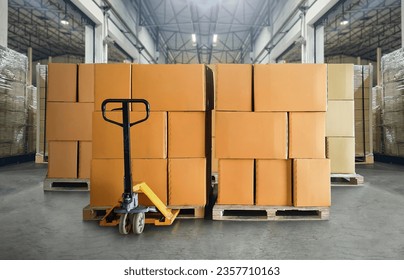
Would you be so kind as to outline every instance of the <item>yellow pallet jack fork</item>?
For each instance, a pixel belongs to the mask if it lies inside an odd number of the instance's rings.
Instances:
[[[105,99],[102,104],[102,113],[104,120],[111,123],[123,127],[124,165],[124,191],[121,200],[113,207],[107,210],[105,215],[100,222],[100,226],[119,226],[119,232],[122,234],[128,234],[131,230],[136,234],[142,234],[145,224],[153,224],[157,226],[162,226],[171,225],[178,215],[180,210],[174,210],[167,207],[158,197],[146,183],[142,182],[133,186],[132,181],[130,147],[130,127],[145,121],[149,118],[150,106],[146,100],[142,99]],[[144,105],[146,114],[144,118],[130,123],[129,106],[133,103],[140,103]],[[106,115],[106,106],[110,103],[117,103],[123,106],[112,110],[122,110],[122,123],[109,119]],[[138,193],[144,193],[150,200],[154,206],[143,206],[138,204]],[[146,218],[145,213],[150,212],[157,214]]]

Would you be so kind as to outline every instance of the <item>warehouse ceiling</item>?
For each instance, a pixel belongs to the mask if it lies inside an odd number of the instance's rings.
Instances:
[[[325,25],[325,57],[344,56],[358,57],[376,62],[376,48],[381,47],[384,55],[400,48],[401,48],[401,0],[347,0],[342,1],[329,12],[319,23]],[[277,59],[289,62],[297,62],[301,61],[301,44],[297,43]],[[343,18],[347,19],[349,23],[345,25],[340,25]]]
[[[140,14],[140,25],[146,27],[159,46],[160,56],[165,55],[168,63],[250,63],[251,43],[256,39],[263,27],[268,26],[270,22],[270,13],[276,5],[284,5],[285,0],[138,0],[129,1]],[[93,23],[67,0],[52,0],[9,0],[9,47],[23,53],[31,46],[33,50],[33,61],[53,56],[71,55],[84,58],[84,25]],[[381,45],[385,54],[401,47],[401,0],[346,0],[339,3],[320,21],[325,24],[325,56],[345,55],[375,60],[376,48]],[[292,47],[279,58],[291,62],[300,60],[301,41]],[[128,57],[120,49],[111,42],[109,48],[109,61],[122,61]],[[65,27],[59,21],[67,15],[71,23]],[[343,16],[350,20],[347,25],[340,25]],[[217,41],[213,42],[213,34],[217,34]],[[196,43],[192,41],[192,34],[195,34]]]

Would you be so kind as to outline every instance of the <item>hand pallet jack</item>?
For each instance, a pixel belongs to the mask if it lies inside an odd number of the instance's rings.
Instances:
[[[100,222],[100,226],[114,226],[119,225],[119,232],[122,234],[128,234],[132,229],[134,234],[142,234],[145,224],[153,224],[157,226],[171,225],[179,213],[179,209],[174,210],[169,208],[163,203],[146,183],[142,182],[133,186],[132,183],[131,160],[130,133],[130,128],[145,121],[149,118],[150,106],[146,100],[142,99],[105,99],[102,104],[102,115],[105,121],[123,127],[124,161],[124,191],[122,195],[122,199],[114,207],[107,210]],[[144,118],[130,123],[129,106],[133,103],[140,103],[144,105],[146,114]],[[106,106],[110,103],[119,103],[123,107],[112,109],[112,111],[122,110],[122,123],[107,118],[106,113]],[[155,206],[142,206],[138,204],[138,193],[144,193]],[[153,212],[162,214],[147,219],[144,214],[148,212]]]

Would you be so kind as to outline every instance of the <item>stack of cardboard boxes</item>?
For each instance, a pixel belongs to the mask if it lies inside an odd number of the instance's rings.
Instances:
[[[146,182],[163,202],[175,207],[192,206],[205,206],[210,175],[211,124],[211,101],[212,81],[207,85],[208,78],[212,79],[204,65],[95,65],[95,110],[93,118],[93,137],[94,141],[91,180],[92,185],[89,205],[93,207],[106,207],[115,205],[123,191],[123,151],[122,128],[102,120],[101,109],[101,102],[108,98],[123,98],[146,99],[150,104],[151,113],[148,120],[131,128],[132,172],[134,182]],[[142,118],[145,114],[144,105],[134,104],[130,116],[132,122]],[[121,122],[121,111],[108,111],[106,116]],[[150,201],[145,197],[140,196],[140,203],[150,205]],[[113,109],[112,105],[107,110]]]
[[[330,171],[329,160],[325,158],[325,119],[327,88],[327,72],[326,65],[285,65],[255,65],[252,78],[252,65],[217,65],[216,144],[216,155],[219,160],[219,175],[218,204],[225,205],[311,206],[330,206]]]
[[[46,115],[46,138],[48,142],[49,163],[48,168],[48,178],[55,178],[76,179],[74,178],[87,179],[90,177],[91,148],[92,144],[91,125],[91,117],[94,106],[92,86],[93,80],[91,73],[87,73],[88,65],[64,64],[49,64],[48,71],[49,76]]]
[[[328,104],[326,130],[327,142],[327,156],[331,162],[331,173],[342,174],[355,174],[355,140],[354,119],[354,92],[353,88],[354,84],[354,69],[352,64],[328,64]]]

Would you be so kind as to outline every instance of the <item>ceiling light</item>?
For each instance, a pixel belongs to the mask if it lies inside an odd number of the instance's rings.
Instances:
[[[217,43],[218,35],[217,34],[213,34],[213,43]]]
[[[195,43],[196,43],[196,34],[192,34],[192,42]]]
[[[348,19],[347,19],[344,17],[343,17],[340,22],[340,25],[347,25],[349,23]]]
[[[67,17],[66,16],[62,19],[61,19],[60,23],[64,25],[69,25],[69,22]]]

